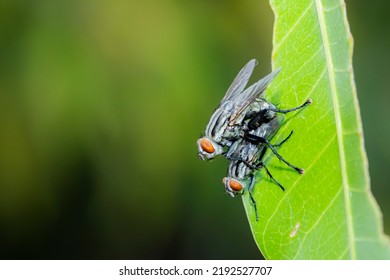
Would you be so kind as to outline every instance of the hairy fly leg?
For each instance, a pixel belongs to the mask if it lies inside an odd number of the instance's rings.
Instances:
[[[266,172],[272,181],[282,189],[282,191],[285,191],[285,189],[273,176],[269,170],[265,165],[263,162],[259,162],[257,165],[257,169],[259,169],[264,168]]]
[[[312,99],[309,99],[303,104],[297,107],[292,108],[283,110],[276,107],[271,103],[267,102],[266,100],[262,99],[262,101],[259,101],[259,104],[267,104],[267,106],[266,106],[254,115],[248,122],[243,129],[246,134],[249,131],[257,129],[258,127],[271,121],[274,117],[274,113],[279,113],[286,114],[303,108],[312,103]]]
[[[279,143],[277,144],[273,144],[274,147],[280,147],[292,136],[293,132],[292,130],[289,135],[283,140]]]
[[[241,157],[240,155],[236,156],[231,155],[226,152],[222,154],[229,160],[234,160],[240,162],[242,162],[250,168],[254,170],[260,169],[263,166],[258,167],[257,164],[253,164]],[[273,147],[280,147],[292,136],[293,132],[292,130],[289,135],[283,140],[280,143],[276,144],[272,144]],[[264,156],[267,150],[267,146],[265,146],[265,147],[261,149],[257,149],[257,151],[260,151],[259,156],[258,154],[257,158],[262,159]],[[259,136],[248,134],[247,137],[252,144],[258,144],[256,140],[258,138],[254,139],[252,138],[256,137],[260,137]],[[259,144],[263,146],[263,143]]]
[[[265,138],[258,136],[250,134],[246,134],[248,135],[245,135],[245,139],[250,142],[254,143],[263,144],[267,145],[268,149],[269,147],[273,153],[281,160],[287,165],[298,172],[298,173],[303,174],[304,172],[304,170],[295,166],[291,164],[287,161],[279,154],[271,143]]]
[[[258,215],[257,204],[254,198],[253,199],[252,190],[254,186],[255,180],[253,173],[252,175],[251,173],[250,178],[250,185],[248,189],[249,196],[255,211],[256,221],[258,221]]]
[[[253,199],[252,191],[254,187],[255,183],[255,178],[253,174],[253,172],[250,176],[250,185],[248,189],[249,196],[252,204],[254,208],[256,217],[256,221],[258,221],[258,215],[257,204],[254,198]],[[285,189],[273,176],[269,170],[264,164],[263,162],[259,162],[256,167],[256,169],[264,168],[266,172],[272,181],[282,189],[282,191],[285,191]]]
[[[277,107],[271,108],[270,106],[269,110],[277,113],[282,113],[284,114],[301,109],[311,104],[312,102],[311,98],[310,100],[309,98],[306,102],[299,106],[294,108],[288,109],[284,109],[286,110],[275,108]]]

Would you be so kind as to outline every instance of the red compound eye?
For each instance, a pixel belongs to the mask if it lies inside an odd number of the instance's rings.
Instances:
[[[237,192],[242,190],[243,188],[242,186],[238,181],[234,180],[230,180],[229,184],[230,188],[234,191],[238,191]]]
[[[211,142],[210,141],[206,139],[202,139],[200,142],[200,145],[203,151],[204,151],[211,154],[212,153],[214,153],[215,149]]]

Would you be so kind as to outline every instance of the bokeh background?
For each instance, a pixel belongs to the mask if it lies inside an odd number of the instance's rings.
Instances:
[[[260,65],[254,74],[257,78],[269,72],[272,43],[273,14],[266,0],[225,1],[133,0],[98,1],[78,0],[37,1],[3,0],[0,4],[0,259],[249,259],[261,257],[251,235],[241,200],[231,198],[224,194],[221,178],[225,175],[227,162],[222,159],[207,163],[197,159],[195,142],[202,132],[211,114],[239,69],[251,58],[258,58]],[[384,0],[368,6],[364,1],[347,1],[347,11],[355,41],[354,66],[372,182],[372,190],[383,212],[386,232],[390,234],[390,148],[390,126],[387,121],[390,101],[390,73],[389,2]]]

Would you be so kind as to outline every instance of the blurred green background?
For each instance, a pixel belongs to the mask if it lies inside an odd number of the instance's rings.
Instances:
[[[249,259],[262,257],[252,238],[241,200],[226,196],[220,179],[225,175],[227,163],[222,158],[207,164],[197,159],[196,141],[204,129],[208,119],[239,69],[252,57],[261,61],[254,78],[259,78],[271,70],[270,61],[272,45],[273,14],[266,0],[226,1],[181,1],[177,0],[155,1],[87,1],[31,1],[3,0],[0,4],[0,259]],[[389,68],[390,48],[388,11],[390,2],[376,0],[374,5],[368,5],[363,1],[347,1],[347,11],[355,41],[354,66],[371,174],[373,192],[384,214],[386,232],[390,234],[390,175],[388,171],[390,160],[390,126],[387,122],[390,99]]]

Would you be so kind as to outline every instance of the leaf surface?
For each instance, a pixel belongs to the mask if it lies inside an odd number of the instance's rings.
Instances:
[[[346,16],[345,5],[342,0],[304,0],[300,1],[278,0],[270,0],[275,16],[273,54],[273,68],[283,67],[280,73],[267,91],[267,99],[283,109],[294,107],[301,104],[310,97],[314,103],[300,111],[288,114],[282,127],[271,142],[276,143],[282,141],[292,129],[295,133],[279,150],[280,155],[293,164],[306,170],[301,176],[280,161],[268,150],[265,160],[266,164],[273,176],[286,188],[285,193],[261,170],[256,173],[256,183],[253,193],[259,209],[259,221],[256,223],[254,210],[248,195],[244,194],[243,199],[253,235],[257,244],[266,259],[390,259],[390,253],[388,240],[383,233],[381,213],[371,193],[367,159],[364,147],[363,134],[352,68],[352,47],[353,43]]]

